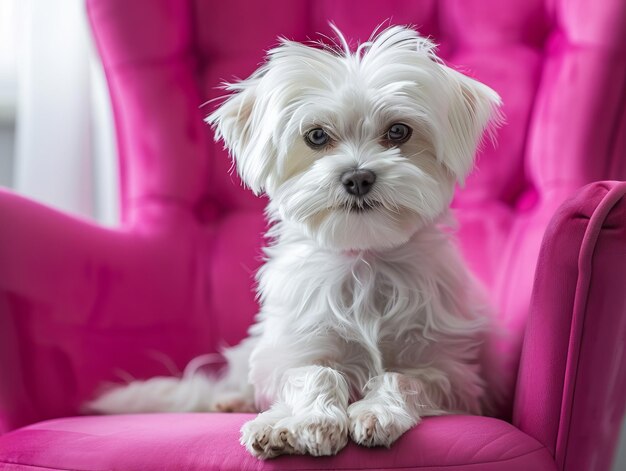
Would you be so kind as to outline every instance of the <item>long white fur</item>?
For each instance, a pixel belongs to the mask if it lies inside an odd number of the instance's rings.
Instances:
[[[243,426],[241,442],[253,454],[264,459],[286,453],[322,455],[334,454],[346,444],[348,437],[365,446],[389,445],[424,416],[458,412],[481,414],[488,402],[481,351],[489,326],[485,303],[457,251],[446,223],[455,183],[462,183],[473,167],[474,155],[484,132],[498,117],[499,97],[493,90],[445,66],[435,55],[433,44],[408,27],[389,27],[350,53],[346,40],[336,31],[344,48],[314,47],[285,40],[268,54],[267,62],[249,78],[227,87],[234,93],[207,119],[230,150],[243,182],[257,193],[265,191],[271,200],[266,211],[271,223],[266,262],[257,274],[260,311],[246,341],[224,352],[230,367],[220,379],[191,374],[181,378],[155,378],[112,390],[90,403],[90,409],[108,413],[147,411],[226,410],[259,410],[264,412]],[[358,201],[341,186],[340,175],[353,167],[375,172],[377,180],[365,199]],[[399,121],[414,131],[408,142],[394,147],[383,140],[386,130]],[[308,147],[303,137],[309,129],[321,127],[334,139],[331,145],[319,151]]]

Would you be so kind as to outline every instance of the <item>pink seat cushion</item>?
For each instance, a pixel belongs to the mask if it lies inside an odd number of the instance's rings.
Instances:
[[[240,426],[252,415],[242,414],[154,414],[117,416],[64,418],[43,422],[20,429],[0,437],[0,470],[26,470],[37,469],[85,471],[106,469],[125,470],[248,470],[376,469],[463,470],[488,471],[492,470],[527,471],[555,470],[555,464],[546,449],[535,440],[504,421],[489,418],[469,416],[450,416],[429,418],[405,435],[391,448],[366,449],[351,443],[338,456],[328,458],[284,457],[264,462],[250,456],[238,442]]]

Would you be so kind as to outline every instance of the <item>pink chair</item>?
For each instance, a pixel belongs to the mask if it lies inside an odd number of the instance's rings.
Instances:
[[[605,180],[626,180],[626,3],[622,0],[484,0],[316,1],[88,0],[88,10],[108,79],[116,119],[121,170],[122,227],[114,231],[78,220],[8,192],[0,193],[0,433],[0,469],[5,470],[210,470],[297,469],[542,470],[588,471],[609,469],[626,398],[625,338],[626,326],[626,183]],[[262,211],[265,202],[244,189],[229,171],[230,161],[201,119],[209,111],[200,104],[222,93],[215,88],[221,80],[249,74],[279,34],[301,41],[328,30],[331,19],[350,37],[362,40],[387,17],[400,24],[412,23],[439,42],[442,56],[501,92],[508,124],[500,130],[497,148],[487,146],[472,177],[456,199],[461,245],[472,267],[488,287],[509,334],[499,347],[507,363],[508,405],[499,418],[452,416],[427,419],[390,449],[365,449],[352,444],[333,458],[284,457],[264,463],[253,458],[238,444],[239,428],[249,414],[173,414],[77,418],[81,402],[92,397],[104,381],[120,381],[121,371],[142,378],[182,369],[191,358],[241,340],[257,308],[251,286],[265,227]]]

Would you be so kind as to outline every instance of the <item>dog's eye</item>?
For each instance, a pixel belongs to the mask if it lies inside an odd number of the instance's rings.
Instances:
[[[307,132],[304,137],[306,142],[311,148],[316,149],[322,147],[327,144],[330,140],[330,136],[321,128],[316,128]]]
[[[400,144],[406,142],[410,137],[412,133],[412,129],[406,125],[400,123],[396,123],[391,125],[386,134],[385,137],[390,143],[396,144]]]

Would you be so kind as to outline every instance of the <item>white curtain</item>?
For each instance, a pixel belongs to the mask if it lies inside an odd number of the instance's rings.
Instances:
[[[111,108],[103,72],[90,35],[84,2],[80,0],[20,0],[17,10],[18,22],[18,93],[16,119],[16,138],[14,170],[14,189],[18,192],[62,210],[84,217],[94,219],[106,225],[115,225],[118,220],[118,197],[117,164]]]
[[[12,181],[13,167],[15,116],[15,108],[17,84],[16,65],[16,27],[15,0],[0,0],[0,186],[11,186]]]

